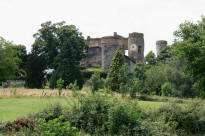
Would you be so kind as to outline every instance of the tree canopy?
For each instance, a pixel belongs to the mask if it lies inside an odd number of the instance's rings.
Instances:
[[[35,56],[42,56],[42,58],[47,61],[45,61],[45,68],[50,69],[54,69],[54,73],[52,74],[50,83],[50,87],[55,88],[56,86],[56,81],[60,78],[61,78],[65,81],[64,83],[64,87],[69,84],[74,82],[76,79],[80,85],[82,81],[80,79],[81,75],[79,66],[81,59],[85,57],[87,52],[88,47],[86,43],[84,41],[84,37],[83,37],[81,32],[73,25],[66,25],[65,22],[54,23],[54,24],[50,21],[49,21],[42,24],[41,23],[41,27],[36,34],[34,34],[35,41],[33,45],[32,46],[32,52],[31,54]]]
[[[21,68],[23,67],[23,55],[25,58],[26,54],[26,50],[25,46],[20,45],[16,45],[11,42],[5,40],[4,38],[0,37],[0,82],[5,81],[9,79],[16,78],[16,76],[21,76],[20,73],[20,72],[24,73],[26,72],[22,72]],[[20,48],[24,50],[23,52],[24,52],[22,56],[22,52],[19,50]]]
[[[179,30],[175,31],[174,36],[175,34],[176,38],[174,45],[173,45],[175,49],[174,50],[175,53],[178,57],[186,59],[185,60],[185,73],[191,76],[196,80],[195,85],[200,91],[202,96],[204,96],[205,98],[205,17],[202,17],[201,20],[196,23],[185,21],[187,22],[183,23],[179,26]]]

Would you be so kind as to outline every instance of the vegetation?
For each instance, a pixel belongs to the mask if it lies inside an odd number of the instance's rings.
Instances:
[[[33,74],[28,74],[27,77],[28,79],[32,78],[36,79],[40,79],[40,80],[34,81],[30,80],[26,80],[28,88],[29,87],[33,87],[37,88],[43,86],[36,86],[36,84],[33,85],[33,82],[37,82],[39,81],[39,85],[43,83],[40,81],[45,81],[45,79],[42,73],[46,70],[47,69],[54,69],[54,71],[51,77],[50,83],[50,87],[52,88],[56,88],[57,82],[57,80],[61,77],[64,81],[63,88],[64,88],[71,83],[74,83],[75,80],[77,80],[79,86],[82,87],[83,83],[82,75],[81,74],[79,64],[80,64],[80,60],[85,57],[87,49],[87,45],[85,43],[82,35],[74,25],[65,25],[65,22],[63,22],[52,24],[52,22],[46,22],[41,25],[42,29],[39,29],[38,33],[34,34],[35,41],[32,46],[32,50],[30,55],[38,57],[42,61],[44,62],[42,66],[36,67],[39,69],[31,69],[32,65],[36,65],[28,63],[28,69],[27,73],[34,73],[37,71],[41,72],[41,74],[31,75]],[[42,60],[46,60],[46,62],[44,61]]]
[[[87,46],[82,35],[74,25],[67,25],[63,22],[53,24],[50,22],[43,23],[38,32],[34,34],[35,42],[33,43],[31,51],[27,56],[25,46],[20,45],[16,45],[0,37],[0,82],[10,79],[26,79],[26,88],[46,88],[43,90],[17,89],[16,87],[7,89],[0,89],[0,118],[3,122],[0,125],[0,132],[6,135],[42,135],[65,136],[88,135],[120,135],[124,136],[143,135],[149,136],[154,135],[166,136],[179,135],[205,135],[205,104],[203,99],[205,96],[205,28],[205,16],[202,19],[196,23],[188,22],[181,24],[178,30],[174,34],[176,38],[173,45],[167,47],[156,57],[152,51],[148,53],[143,62],[138,62],[135,66],[134,70],[129,69],[119,48],[115,53],[108,73],[100,69],[92,68],[84,68],[80,67],[80,61],[86,56],[87,50]],[[52,104],[56,101],[60,103],[48,107],[48,103]],[[50,75],[46,73],[47,69],[51,71]],[[49,86],[52,89],[58,88],[58,90],[49,90]]]
[[[106,83],[107,81],[106,85],[107,83],[107,88],[113,91],[118,91],[119,93],[120,84],[119,77],[118,73],[119,75],[120,70],[124,63],[125,62],[124,57],[121,53],[119,49],[118,49],[115,54],[115,55],[112,60],[110,67],[110,69],[108,73],[108,75],[106,81],[107,79]]]
[[[99,91],[97,90],[104,87],[104,80],[100,77],[100,73],[99,72],[95,72],[91,77],[89,81],[90,86],[91,84],[91,89],[93,94],[97,91]]]
[[[23,67],[23,63],[25,63],[25,54],[26,56],[25,47],[26,46],[16,45],[11,42],[5,40],[4,38],[0,37],[0,82],[5,81],[11,79],[19,78],[23,76],[25,76],[25,72]]]

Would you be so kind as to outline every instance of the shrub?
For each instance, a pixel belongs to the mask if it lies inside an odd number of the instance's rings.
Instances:
[[[84,80],[90,79],[95,72],[98,72],[100,74],[100,78],[106,79],[107,75],[107,72],[105,71],[82,71],[82,73]]]
[[[167,82],[165,83],[161,86],[162,95],[165,96],[171,96],[172,90],[171,85]]]
[[[90,96],[81,100],[80,101],[80,105],[76,105],[70,110],[65,114],[65,118],[69,121],[70,121],[72,125],[80,129],[83,129],[86,133],[95,134],[104,134],[107,132],[107,128],[106,123],[108,119],[108,109],[110,108],[111,104],[104,96],[101,96],[97,94]]]
[[[155,118],[162,123],[160,127],[160,129],[164,132],[169,132],[174,134],[175,133],[181,135],[181,133],[182,133],[186,135],[195,134],[204,134],[205,132],[205,117],[204,119],[205,113],[203,107],[201,106],[197,103],[194,103],[182,109],[181,107],[174,104],[165,105],[159,109],[156,113],[156,114]]]
[[[160,65],[158,66],[152,66],[148,71],[147,69],[146,74],[145,87],[149,94],[152,94],[161,95],[161,87],[165,82],[166,81],[165,76],[164,67]]]
[[[132,135],[145,135],[143,134],[147,132],[145,130],[141,128],[141,117],[142,113],[136,103],[129,102],[127,103],[123,103],[115,102],[114,101],[115,105],[109,109],[108,118],[108,129],[110,134],[115,135],[121,135],[125,136]]]
[[[94,135],[120,135],[118,134],[125,135],[145,135],[146,132],[147,134],[147,130],[141,122],[141,117],[142,113],[136,103],[130,101],[123,103],[119,102],[121,101],[117,99],[113,100],[110,100],[104,96],[100,96],[97,92],[96,94],[92,95],[81,100],[79,105],[74,106],[73,108],[65,113],[65,119],[71,122],[72,126],[74,126],[89,134]]]
[[[74,83],[75,84],[71,83],[67,86],[66,85],[66,89],[72,89],[70,90],[75,91],[79,90],[79,85],[78,87],[76,79]]]
[[[59,78],[57,81],[57,85],[59,96],[61,96],[63,86],[64,82],[65,81],[61,79],[63,78]]]
[[[74,83],[75,84],[71,83],[67,86],[66,85],[66,89],[71,89],[72,91],[72,96],[75,97],[79,94],[75,91],[79,90],[79,85],[78,87],[76,79]]]
[[[14,130],[16,132],[17,132],[24,129],[25,128],[30,129],[32,131],[34,130],[35,126],[34,120],[31,118],[20,118],[22,119],[17,119],[12,122],[13,123],[9,122],[7,123],[1,128],[0,129],[2,132],[12,132]]]
[[[91,85],[92,92],[94,95],[95,91],[97,91],[99,89],[104,87],[104,83],[103,79],[100,78],[100,73],[96,72],[92,75],[92,76],[89,81],[90,86]]]
[[[70,122],[66,121],[64,121],[64,117],[62,116],[58,117],[60,118],[56,118],[52,120],[46,121],[46,120],[41,118],[37,120],[38,129],[37,130],[38,133],[45,136],[78,136],[78,135],[80,136],[80,134],[77,129],[78,128],[72,127],[71,126]]]
[[[51,105],[47,108],[40,112],[34,115],[35,118],[43,118],[47,121],[52,120],[61,116],[62,114],[63,116],[63,112],[64,108],[58,103],[54,103],[56,104]]]

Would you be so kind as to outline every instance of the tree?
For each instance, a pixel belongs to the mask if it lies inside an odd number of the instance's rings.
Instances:
[[[41,61],[46,60],[45,65],[45,69],[54,69],[54,71],[51,77],[50,82],[50,87],[52,88],[56,88],[56,82],[61,76],[63,81],[65,81],[63,86],[64,88],[71,83],[74,83],[75,80],[77,80],[79,86],[82,87],[82,78],[79,66],[81,59],[85,57],[87,52],[88,47],[86,43],[85,44],[84,39],[82,35],[74,25],[65,25],[65,22],[63,22],[52,24],[53,23],[49,21],[41,25],[42,29],[39,29],[38,33],[34,34],[35,41],[33,45],[32,46],[32,52],[37,56],[42,56],[40,57],[44,60]]]
[[[146,76],[145,87],[149,94],[153,94],[160,95],[161,93],[161,85],[163,85],[166,80],[165,81],[165,76],[164,67],[162,66],[153,66],[148,70],[146,72]]]
[[[174,50],[175,55],[176,55],[181,58],[184,58],[185,62],[185,70],[186,74],[191,76],[196,80],[195,85],[195,87],[197,87],[201,94],[200,95],[204,97],[205,97],[205,17],[202,17],[202,19],[196,23],[191,22],[187,22],[180,24],[179,29],[180,30],[175,31],[174,36],[175,34],[176,38],[174,45],[173,45],[175,49]]]
[[[56,29],[58,30],[57,33],[60,47],[59,52],[55,59],[54,63],[53,63],[55,67],[54,67],[56,71],[55,72],[59,74],[55,74],[52,76],[56,76],[59,77],[54,79],[58,79],[60,76],[65,81],[64,84],[64,88],[71,83],[74,83],[75,80],[77,80],[78,85],[81,89],[83,84],[83,79],[82,75],[80,71],[80,61],[85,57],[87,49],[87,45],[84,41],[82,34],[77,30],[75,26],[71,25],[70,26],[66,25]]]
[[[5,81],[9,79],[11,79],[15,77],[15,74],[18,69],[18,65],[20,61],[18,57],[16,55],[16,51],[11,48],[16,45],[14,45],[14,44],[10,42],[5,40],[4,38],[0,37],[0,82]]]
[[[156,63],[156,58],[155,54],[151,51],[145,56],[145,63],[151,65],[155,65]]]
[[[16,72],[16,78],[25,78],[26,74],[26,64],[27,54],[26,47],[23,45],[14,45],[16,46],[12,46],[12,48],[15,52],[16,53],[15,58],[16,56],[19,60],[19,67]]]
[[[164,65],[161,66],[164,67],[165,77],[166,78],[165,80],[171,85],[172,91],[172,96],[181,97],[194,97],[196,94],[194,87],[193,89],[194,80],[191,76],[187,75],[186,76],[184,72],[185,62],[183,58],[179,59],[175,58],[171,60]]]
[[[138,79],[136,79],[137,81],[137,88],[139,93],[147,93],[145,88],[146,74],[145,74],[148,69],[149,68],[151,67],[142,62],[140,62],[136,64],[134,70],[133,74],[134,72],[134,77]]]
[[[100,74],[99,72],[95,72],[91,77],[89,81],[89,82],[91,86],[92,91],[93,95],[98,89],[103,88],[104,84],[103,79],[101,79]]]
[[[170,60],[171,60],[171,59],[173,56],[172,52],[170,51],[172,51],[172,47],[170,46],[168,46],[161,52],[160,53],[157,57],[156,60],[157,64],[162,63],[164,63]]]
[[[121,53],[119,49],[115,52],[115,55],[112,60],[110,67],[110,71],[109,69],[107,80],[109,89],[111,89],[113,91],[119,91],[120,87],[119,74],[121,68],[124,64],[125,62],[124,57]]]
[[[32,36],[35,38],[35,41],[33,45],[33,49],[38,52],[35,53],[40,54],[44,54],[45,59],[47,60],[46,63],[46,64],[48,68],[52,68],[54,67],[54,63],[53,65],[56,56],[57,56],[59,49],[60,51],[59,38],[57,34],[58,29],[62,27],[63,26],[65,22],[63,22],[52,24],[51,20],[41,24],[41,26],[42,28],[38,30],[39,31]]]
[[[44,57],[40,55],[40,56],[37,55],[33,53],[32,53],[28,55],[26,66],[26,74],[27,72],[25,87],[32,88],[43,88],[43,86],[45,79],[45,74],[44,70],[46,69],[46,62]]]

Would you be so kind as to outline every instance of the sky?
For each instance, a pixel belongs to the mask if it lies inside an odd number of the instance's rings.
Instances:
[[[115,32],[127,38],[129,33],[136,32],[144,33],[145,45],[145,54],[152,50],[152,51],[156,52],[156,40],[167,40],[170,45],[174,39],[173,32],[178,29],[178,26],[186,20],[195,22],[201,19],[201,15],[205,15],[205,0],[0,0],[0,36],[16,44],[24,44],[29,52],[34,41],[33,34],[37,33],[38,29],[40,29],[40,24],[50,20],[54,23],[62,21],[66,21],[68,25],[72,24],[76,26],[86,39],[88,35],[92,37],[100,37],[112,35]]]

